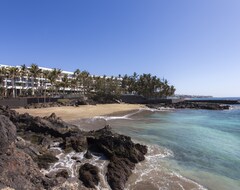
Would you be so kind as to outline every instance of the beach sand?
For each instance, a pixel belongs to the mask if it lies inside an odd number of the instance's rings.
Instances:
[[[18,112],[22,114],[25,113],[29,113],[30,115],[44,117],[44,116],[48,116],[53,113],[54,113],[59,117],[60,117],[65,121],[70,121],[82,119],[91,118],[97,116],[116,115],[114,114],[120,115],[120,114],[125,112],[129,112],[140,109],[141,108],[145,108],[145,106],[144,105],[136,104],[98,104],[96,105],[82,105],[78,107],[67,106],[59,107],[42,108],[36,109],[26,109],[24,108],[14,109]]]

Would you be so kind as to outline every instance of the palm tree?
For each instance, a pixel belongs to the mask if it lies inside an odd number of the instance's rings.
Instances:
[[[81,76],[80,73],[81,75],[81,71],[78,69],[75,70],[73,75],[74,79],[75,79],[77,80],[73,82],[76,82],[76,84],[74,88],[75,93],[76,91],[76,90],[80,88],[81,84],[80,85],[81,81],[81,78],[80,80]]]
[[[96,93],[104,93],[105,91],[104,82],[102,81],[106,80],[102,78],[98,76],[99,77],[94,77],[94,88]]]
[[[20,95],[22,95],[22,88],[23,90],[26,85],[25,81],[23,80],[25,76],[26,78],[28,70],[28,69],[26,65],[24,64],[20,66],[20,70],[21,84],[22,84],[20,90]],[[26,80],[27,82],[27,79]]]
[[[4,67],[0,67],[0,83],[1,93],[1,97],[4,97],[5,85],[5,80]]]
[[[16,93],[15,82],[18,75],[19,77],[19,69],[16,67],[10,67],[9,70],[9,76],[11,80],[12,88],[12,97],[15,98],[16,97]]]
[[[3,96],[6,97],[7,95],[7,80],[9,75],[8,68],[6,67],[1,67],[0,70],[0,74],[2,83],[3,93],[4,91]]]
[[[129,78],[127,74],[126,73],[122,79],[121,87],[123,91],[123,93],[127,93],[128,92],[129,93],[128,89],[129,85],[128,87],[129,83],[128,80],[129,82]]]
[[[62,76],[62,81],[61,85],[63,88],[63,94],[65,94],[65,90],[69,85],[69,79],[67,74],[64,74],[63,78]]]
[[[81,71],[78,69],[77,68],[74,72],[74,76],[76,79],[79,74],[80,76]]]
[[[169,94],[169,90],[170,88],[168,82],[168,80],[163,78],[163,83],[162,81],[163,85],[163,89],[162,96],[166,98]]]
[[[41,69],[39,69],[38,65],[33,63],[33,65],[32,63],[29,69],[30,75],[32,79],[32,94],[34,97],[35,93],[35,85],[34,85],[36,82],[36,88],[38,88],[38,85],[37,76],[38,78],[41,72]]]
[[[89,76],[90,75],[88,71],[82,71],[79,76],[80,83],[82,87],[84,96],[86,92],[86,90],[89,90],[86,88],[89,88],[89,84],[87,83],[91,82],[88,80],[90,79]]]
[[[53,93],[54,88],[56,90],[58,89],[55,87],[59,87],[60,86],[56,83],[58,83],[57,79],[58,79],[61,73],[61,70],[59,69],[54,68],[52,71],[51,70],[48,76],[48,79],[52,86],[52,95]]]
[[[74,89],[74,94],[76,92],[77,82],[78,84],[77,79],[71,79],[70,83],[71,89]]]
[[[173,96],[174,95],[176,90],[174,86],[172,85],[171,84],[169,92],[169,96]]]

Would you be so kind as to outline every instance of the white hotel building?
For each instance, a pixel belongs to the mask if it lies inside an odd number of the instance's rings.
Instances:
[[[38,77],[34,83],[34,86],[32,86],[32,77],[27,74],[25,75],[27,76],[17,76],[15,79],[15,83],[14,88],[16,89],[16,93],[19,94],[21,90],[25,92],[34,88],[36,90],[41,88],[45,90],[51,89],[52,84],[48,82],[46,78],[44,78],[43,74]],[[1,86],[8,90],[6,91],[9,93],[10,93],[13,87],[12,85],[12,81],[9,77],[7,78],[3,78],[3,80],[1,84],[0,85]],[[61,82],[64,75],[67,74],[69,79],[73,79],[74,77],[74,72],[65,71],[61,71],[61,73],[56,81]],[[68,87],[63,89],[66,92],[81,92],[81,89],[77,88],[71,89],[73,88]],[[51,71],[54,70],[50,68],[40,67],[38,68],[42,70],[43,71]],[[4,65],[0,64],[0,68],[4,67],[7,68],[14,67],[9,65]],[[14,66],[20,69],[22,67],[18,66]],[[59,90],[63,90],[62,86]]]
[[[34,83],[34,87],[32,84],[33,84],[33,79],[27,72],[26,76],[18,76],[15,78],[14,87],[12,85],[12,81],[9,77],[7,78],[3,78],[3,80],[1,84],[0,82],[0,87],[4,87],[4,89],[7,89],[7,93],[9,97],[11,92],[12,94],[12,88],[16,89],[16,95],[20,95],[22,91],[23,92],[28,93],[23,95],[30,95],[30,92],[26,92],[34,88],[37,96],[37,90],[43,91],[47,90],[47,91],[51,89],[52,85],[52,84],[48,82],[48,79],[44,78],[43,74],[38,77]],[[57,90],[67,93],[71,93],[75,92],[76,93],[82,93],[83,91],[83,87],[77,88],[66,87],[66,88],[61,87]],[[61,71],[61,73],[56,81],[61,82],[66,73],[69,79],[74,79],[74,72],[65,71]],[[4,65],[0,64],[0,69],[3,67],[7,68],[14,67],[21,69],[21,66],[16,66]],[[46,71],[52,71],[53,69],[51,68],[39,67],[43,72]],[[121,81],[123,79],[121,78],[117,78],[117,80]],[[95,77],[99,77],[94,75],[93,75],[90,76]],[[106,79],[112,77],[107,76]],[[103,78],[103,76],[99,76],[100,77]]]

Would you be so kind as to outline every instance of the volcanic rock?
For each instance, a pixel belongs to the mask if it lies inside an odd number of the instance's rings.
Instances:
[[[115,156],[113,157],[112,157],[108,166],[107,176],[107,180],[110,186],[113,190],[123,190],[126,182],[127,182],[128,177],[132,174],[132,170],[134,169],[135,164],[125,158],[118,158]]]
[[[129,159],[132,163],[137,163],[144,160],[144,155],[147,151],[147,147],[139,144],[134,144],[131,139],[130,137],[124,135],[120,135],[112,132],[110,127],[106,126],[108,127],[106,127],[95,132],[95,138],[90,137],[87,139],[91,151],[91,147],[95,151],[103,153],[109,158],[113,157],[111,156],[116,156],[120,158],[125,158]]]
[[[89,150],[87,150],[87,151],[84,155],[85,158],[87,159],[91,159],[93,157]]]
[[[85,132],[80,130],[76,127],[68,124],[63,121],[54,114],[43,118],[30,116],[29,114],[19,114],[14,111],[8,109],[0,106],[0,114],[5,115],[0,117],[0,183],[7,187],[19,189],[54,189],[67,182],[68,175],[68,171],[59,171],[49,178],[45,177],[40,171],[40,167],[46,169],[57,161],[56,151],[61,151],[59,148],[63,148],[63,153],[72,152],[72,151],[79,152],[87,151],[84,158],[92,158],[91,151],[96,155],[98,154],[109,160],[106,176],[110,187],[114,190],[123,190],[126,182],[131,173],[137,163],[144,160],[144,156],[147,152],[147,147],[142,145],[133,143],[130,137],[113,133],[109,126],[96,131]],[[99,182],[99,171],[97,167],[90,164],[84,164],[79,171],[79,178],[86,187],[94,188]],[[78,162],[82,162],[77,158],[71,157]],[[17,128],[17,133],[20,137],[16,138],[16,126]]]
[[[22,189],[27,189],[31,190],[35,189],[38,190],[47,188],[49,185],[49,181],[46,180],[39,170],[37,166],[33,161],[29,155],[20,150],[16,149],[15,143],[16,137],[16,128],[13,124],[7,117],[0,115],[0,132],[1,136],[0,141],[1,148],[0,161],[0,183],[8,187],[21,190]]]
[[[117,134],[112,132],[110,127],[106,126],[105,128],[99,130],[94,132],[93,131],[89,133],[93,136],[88,137],[88,141],[89,149],[98,152],[103,153],[110,161],[108,165],[107,175],[107,179],[110,186],[113,190],[123,190],[126,182],[128,178],[131,174],[131,170],[134,170],[135,164],[145,159],[144,155],[147,153],[147,147],[139,144],[134,144],[131,139],[131,138],[126,136]]]
[[[15,126],[6,116],[0,115],[0,154],[5,154],[10,147],[14,142],[16,138],[16,128]]]
[[[79,178],[83,183],[86,187],[91,188],[93,188],[98,185],[98,184],[100,180],[99,175],[99,171],[97,167],[92,165],[88,163],[87,163],[83,165],[82,165],[79,171]]]

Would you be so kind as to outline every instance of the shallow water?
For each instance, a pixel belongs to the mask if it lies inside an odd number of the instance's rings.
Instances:
[[[108,124],[117,132],[130,136],[137,142],[143,143],[147,145],[149,150],[145,160],[137,165],[126,185],[126,189],[131,190],[156,190],[154,189],[175,190],[206,189],[215,190],[238,190],[240,186],[240,106],[235,106],[230,110],[221,111],[203,110],[193,110],[187,109],[183,110],[165,109],[160,111],[149,109],[142,109],[133,113],[122,116],[98,117],[82,120],[75,123],[82,127],[92,130],[101,128]],[[99,189],[108,189],[106,180],[103,176],[106,171],[106,161],[101,161],[102,180]],[[95,161],[100,159],[96,157]]]
[[[166,156],[157,156],[149,157],[148,162],[138,166],[135,172],[140,174],[135,176],[138,182],[134,182],[134,177],[132,177],[128,185],[128,189],[138,189],[142,186],[142,189],[197,189],[189,184],[184,184],[184,180],[191,179],[209,189],[216,190],[234,189],[235,190],[240,189],[240,107],[235,106],[234,109],[222,111],[196,110],[171,110],[159,111],[147,110],[139,112],[134,115],[127,116],[119,118],[113,118],[109,117],[96,119],[105,119],[106,123],[111,125],[116,131],[130,136],[136,140],[150,145],[154,145],[163,150],[164,148],[173,153]],[[145,177],[141,182],[141,175]],[[150,172],[147,178],[146,172]],[[152,170],[146,170],[152,167]]]

